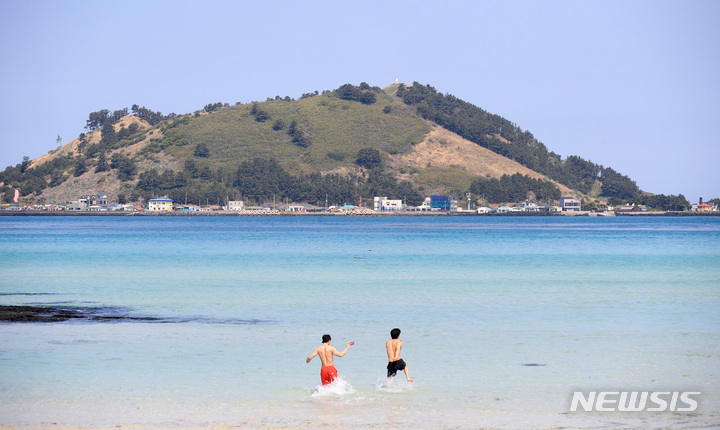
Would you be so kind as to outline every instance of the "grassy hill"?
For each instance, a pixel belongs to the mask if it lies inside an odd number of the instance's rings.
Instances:
[[[321,95],[294,101],[277,100],[226,107],[206,115],[200,115],[174,128],[171,132],[184,136],[189,143],[183,147],[173,146],[166,151],[177,158],[187,158],[198,143],[206,143],[210,155],[204,164],[217,168],[255,157],[275,158],[292,173],[308,173],[316,171],[331,171],[353,163],[359,150],[368,147],[377,148],[385,154],[393,154],[409,151],[414,143],[420,142],[431,129],[430,124],[413,113],[412,109],[386,95],[381,95],[376,103],[371,105],[335,98],[328,95]],[[293,120],[310,144],[306,147],[293,143],[288,131]],[[251,112],[254,106],[266,114],[266,119],[261,122]],[[391,106],[391,113],[382,113],[386,106]]]
[[[0,191],[7,197],[18,187],[26,200],[62,203],[77,199],[80,195],[106,191],[113,200],[140,201],[156,195],[189,196],[191,201],[249,198],[259,204],[270,196],[299,201],[319,201],[330,194],[342,204],[379,195],[415,199],[434,193],[462,196],[469,190],[476,189],[508,176],[528,179],[555,184],[558,194],[591,200],[601,198],[605,177],[599,178],[596,166],[578,157],[562,160],[528,135],[503,127],[508,121],[454,98],[437,94],[432,87],[393,85],[382,90],[362,83],[359,87],[348,85],[320,94],[308,94],[297,100],[279,98],[231,106],[220,102],[190,114],[165,116],[133,105],[134,116],[126,111],[90,113],[89,131],[44,156],[0,172]],[[371,150],[379,156],[379,164],[361,166],[356,161],[362,150]],[[538,192],[520,190],[511,195],[533,198]],[[494,132],[497,123],[502,132]]]

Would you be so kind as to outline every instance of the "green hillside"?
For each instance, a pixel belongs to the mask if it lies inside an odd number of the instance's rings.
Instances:
[[[337,98],[330,95],[320,95],[295,101],[277,100],[226,107],[206,115],[200,115],[170,130],[168,134],[179,135],[185,138],[189,144],[184,147],[174,146],[166,152],[178,158],[187,158],[198,144],[203,143],[208,147],[209,156],[201,162],[215,168],[236,164],[241,161],[257,157],[275,159],[290,172],[295,174],[332,170],[354,162],[359,150],[366,148],[376,148],[389,155],[409,150],[413,144],[421,141],[430,129],[430,125],[412,112],[410,108],[381,92],[376,102],[370,105]],[[294,142],[289,132],[294,121],[296,125],[296,134],[303,135],[304,143]],[[252,112],[253,108],[265,114],[261,121]],[[390,107],[390,113],[385,113],[386,107]]]
[[[152,197],[166,194],[175,200],[200,203],[242,198],[252,204],[262,204],[272,200],[304,202],[320,205],[354,203],[380,195],[404,199],[413,206],[431,193],[452,194],[461,197],[469,192],[483,204],[529,200],[552,203],[565,194],[584,199],[591,207],[605,200],[642,202],[644,195],[630,178],[574,155],[563,159],[508,120],[487,112],[454,96],[438,93],[434,88],[416,83],[411,86],[393,85],[384,90],[361,82],[359,86],[347,84],[335,90],[305,94],[298,101],[287,97],[234,105],[215,103],[193,113],[164,115],[138,105],[112,112],[106,109],[88,114],[85,134],[35,160],[25,160],[0,172],[0,197],[7,203],[18,189],[26,202],[67,202],[83,195],[106,190],[118,203],[143,202]],[[681,207],[686,201],[683,196],[661,196],[653,199],[656,207]]]

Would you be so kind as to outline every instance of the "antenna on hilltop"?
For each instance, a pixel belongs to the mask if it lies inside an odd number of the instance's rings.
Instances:
[[[396,76],[395,80],[395,84],[399,84],[399,80]]]

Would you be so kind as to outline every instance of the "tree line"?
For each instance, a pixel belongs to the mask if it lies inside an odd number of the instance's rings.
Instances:
[[[181,172],[175,172],[168,169],[161,172],[157,169],[152,169],[139,175],[135,195],[131,196],[146,200],[154,196],[165,195],[178,202],[201,202],[207,199],[211,201],[223,201],[227,198],[234,200],[244,199],[247,204],[262,204],[273,200],[282,201],[306,202],[324,207],[326,201],[332,204],[356,203],[361,199],[368,201],[379,195],[405,200],[408,205],[420,205],[425,198],[410,182],[397,180],[394,176],[378,168],[363,171],[362,175],[352,177],[336,174],[321,175],[320,173],[293,175],[286,171],[274,158],[254,158],[240,163],[233,168],[220,168],[216,170],[195,160],[188,160]]]
[[[530,194],[534,195],[536,201],[550,203],[558,201],[561,197],[561,193],[559,189],[553,182],[540,179],[534,179],[527,175],[521,175],[517,173],[512,175],[502,175],[501,179],[489,178],[480,178],[475,180],[471,185],[469,191],[474,195],[489,203],[518,202],[528,200]]]

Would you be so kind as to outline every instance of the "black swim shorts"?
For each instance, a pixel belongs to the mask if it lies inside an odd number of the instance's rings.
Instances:
[[[387,366],[387,377],[393,377],[396,375],[397,371],[401,371],[405,369],[406,365],[406,364],[403,359],[398,360],[393,362],[389,362]]]

